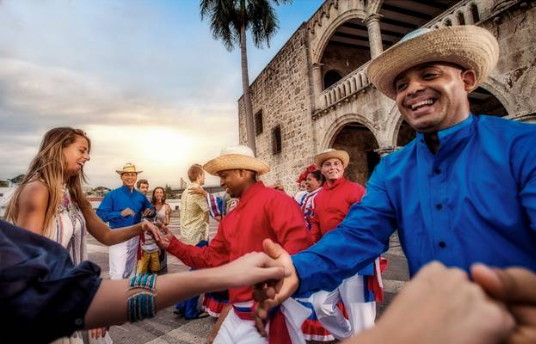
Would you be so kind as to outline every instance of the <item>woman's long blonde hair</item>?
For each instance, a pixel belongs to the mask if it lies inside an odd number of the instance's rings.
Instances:
[[[77,204],[80,209],[85,210],[92,207],[84,195],[82,189],[82,182],[86,183],[86,178],[83,169],[78,174],[70,176],[65,181],[65,164],[64,160],[63,149],[67,147],[74,142],[77,136],[85,138],[88,143],[88,149],[91,150],[91,142],[83,130],[66,127],[60,127],[49,130],[45,135],[41,144],[38,152],[30,164],[28,170],[9,203],[6,211],[5,218],[10,221],[16,224],[19,212],[19,201],[20,193],[28,183],[39,180],[45,184],[48,189],[49,195],[49,201],[46,209],[43,227],[43,235],[48,237],[51,224],[58,210],[62,197],[63,191],[63,182],[70,192],[73,202]]]

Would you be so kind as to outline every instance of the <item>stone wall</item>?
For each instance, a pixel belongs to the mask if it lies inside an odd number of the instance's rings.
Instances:
[[[510,118],[535,122],[536,104],[536,37],[534,33],[536,29],[536,3],[532,1],[521,1],[500,12],[501,7],[508,4],[503,1],[495,1],[494,8],[498,13],[480,25],[492,32],[498,38],[500,49],[500,57],[499,62],[490,79],[483,87],[495,95],[503,104],[507,110]],[[526,116],[532,114],[534,116]]]
[[[282,182],[291,193],[297,190],[295,181],[299,173],[308,165],[312,163],[311,158],[314,147],[313,125],[311,115],[311,92],[306,31],[304,27],[300,27],[251,85],[252,102],[254,114],[262,110],[264,132],[256,137],[257,156],[271,166],[271,172],[262,178],[268,185],[275,182]],[[281,128],[282,140],[282,152],[277,154],[272,154],[272,129],[279,124]],[[239,122],[240,128],[240,142],[244,143],[246,139],[245,122],[242,98],[239,102],[240,114]]]
[[[281,180],[290,194],[296,191],[295,179],[304,166],[311,164],[316,153],[335,144],[355,150],[354,139],[347,136],[346,141],[336,137],[346,125],[356,122],[366,127],[374,137],[379,152],[383,154],[408,141],[414,133],[408,128],[402,128],[399,139],[399,130],[402,120],[394,102],[381,94],[371,85],[363,81],[363,86],[351,89],[345,87],[342,95],[329,104],[321,100],[330,90],[321,91],[313,82],[315,62],[322,61],[322,74],[332,68],[344,73],[352,68],[356,68],[364,62],[358,57],[346,67],[346,61],[350,61],[351,51],[328,46],[319,58],[319,50],[325,47],[326,37],[335,30],[337,26],[357,16],[363,16],[363,9],[358,6],[361,2],[354,0],[356,8],[347,8],[337,1],[330,0],[312,17],[312,21],[301,26],[252,84],[253,112],[263,111],[264,121],[264,131],[256,140],[258,156],[271,165],[272,171],[263,179],[269,183]],[[536,2],[513,0],[464,0],[455,5],[452,13],[446,12],[427,26],[443,26],[459,10],[465,11],[475,4],[479,9],[480,21],[476,24],[489,30],[498,38],[501,51],[499,63],[489,79],[482,87],[493,95],[508,112],[508,118],[536,123],[536,37],[533,33],[536,29]],[[271,129],[277,125],[281,125],[283,145],[281,154],[272,154]],[[245,142],[245,126],[243,104],[239,101],[240,142]],[[361,150],[352,153],[353,157],[362,157],[370,147],[361,146]],[[362,171],[355,174],[361,179],[367,174]],[[344,78],[333,87],[347,84]],[[348,75],[354,78],[359,68]]]

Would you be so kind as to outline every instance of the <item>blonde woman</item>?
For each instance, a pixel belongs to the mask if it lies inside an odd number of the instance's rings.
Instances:
[[[23,180],[15,192],[9,204],[5,215],[6,219],[21,227],[51,239],[57,242],[67,249],[74,264],[77,265],[87,259],[86,240],[86,230],[101,243],[109,246],[122,242],[149,230],[156,236],[159,230],[153,225],[147,222],[112,231],[105,225],[95,213],[82,191],[82,181],[86,181],[83,169],[86,162],[90,160],[91,141],[82,130],[65,127],[51,129],[46,133],[37,154],[32,161]],[[54,343],[83,343],[82,334],[77,331],[72,337],[60,339]],[[94,337],[104,336],[104,332],[99,329],[91,332]]]

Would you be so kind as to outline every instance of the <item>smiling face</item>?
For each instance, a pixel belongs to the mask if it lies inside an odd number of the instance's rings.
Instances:
[[[139,190],[142,194],[147,195],[147,194],[149,190],[149,184],[145,183],[141,183],[139,186],[138,192]]]
[[[344,171],[344,167],[342,161],[337,158],[331,158],[322,162],[321,169],[321,174],[325,177],[327,181],[333,181],[343,177]]]
[[[133,172],[126,172],[121,174],[121,179],[123,183],[123,185],[129,188],[134,188],[138,176],[137,173]]]
[[[305,181],[306,189],[307,192],[311,192],[314,191],[320,187],[321,187],[321,181],[317,179],[315,175],[313,173],[309,173]]]
[[[67,176],[77,175],[81,172],[84,165],[86,161],[90,160],[89,151],[89,144],[87,139],[77,134],[73,142],[67,146],[63,148],[63,154],[65,166],[65,171]]]
[[[396,100],[397,106],[409,125],[419,132],[428,133],[435,132],[452,126],[464,120],[469,114],[469,105],[467,94],[475,87],[475,73],[471,70],[463,70],[458,66],[447,63],[436,62],[423,64],[411,68],[402,73],[395,78]]]
[[[255,176],[254,172],[245,170],[225,170],[217,173],[220,178],[220,184],[225,190],[232,198],[237,198],[241,196],[245,189],[246,189],[251,185],[255,183]]]
[[[163,200],[164,196],[164,190],[161,188],[159,187],[155,189],[153,194],[155,199],[159,202],[161,202]]]

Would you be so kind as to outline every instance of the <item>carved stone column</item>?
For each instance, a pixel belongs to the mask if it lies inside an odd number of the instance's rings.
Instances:
[[[324,101],[320,96],[323,90],[322,71],[322,64],[320,63],[314,63],[312,66],[312,73],[313,89],[315,100],[315,110],[317,110],[321,109],[325,107]]]
[[[378,14],[371,14],[364,19],[363,18],[363,22],[367,27],[369,38],[369,42],[371,54],[371,60],[377,56],[382,53],[383,49],[381,33],[380,24],[380,20],[382,16]]]

